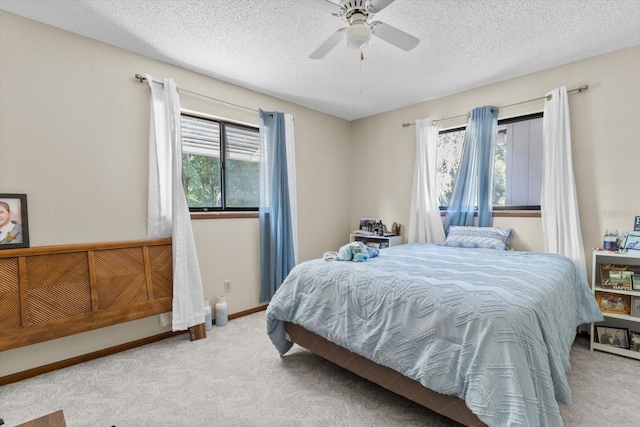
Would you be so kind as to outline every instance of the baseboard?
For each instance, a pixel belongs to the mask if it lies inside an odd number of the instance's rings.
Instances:
[[[250,309],[229,315],[227,319],[231,320],[249,315],[262,311],[266,310],[268,305],[266,304],[261,306],[260,306]]]
[[[81,363],[110,355],[179,335],[188,333],[189,330],[174,332],[167,332],[111,347],[93,352],[38,367],[0,377],[0,386],[6,385],[39,375],[75,365]],[[266,310],[267,305],[263,305],[254,308],[229,315],[229,320],[231,320]]]

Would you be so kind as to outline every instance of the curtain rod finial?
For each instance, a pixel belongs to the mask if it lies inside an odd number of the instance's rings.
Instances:
[[[146,77],[143,76],[137,73],[136,72],[135,77],[136,79],[140,81],[141,84],[145,79],[146,81]]]

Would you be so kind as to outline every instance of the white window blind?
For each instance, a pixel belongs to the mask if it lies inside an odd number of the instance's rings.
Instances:
[[[227,158],[235,160],[239,160],[255,162],[259,162],[259,149],[260,145],[259,140],[259,132],[256,130],[238,127],[230,125],[225,125],[226,142]]]
[[[190,116],[181,115],[183,153],[203,155],[213,157],[220,157],[221,135],[221,127],[219,122]],[[237,126],[226,124],[224,127],[227,156],[226,159],[259,162],[259,134],[257,130],[249,129]]]
[[[220,124],[217,122],[201,119],[194,117],[182,115],[181,118],[182,144],[184,153],[196,154],[214,157],[220,157]]]

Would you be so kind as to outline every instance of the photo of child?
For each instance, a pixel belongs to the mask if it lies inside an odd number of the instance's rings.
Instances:
[[[615,294],[611,293],[596,292],[595,295],[601,310],[601,311],[606,312],[624,314],[630,314],[631,297],[628,295]]]

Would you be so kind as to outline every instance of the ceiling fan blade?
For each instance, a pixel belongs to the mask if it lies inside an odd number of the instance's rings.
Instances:
[[[320,59],[325,56],[343,40],[343,34],[347,27],[338,30],[332,35],[324,42],[310,55],[310,59]]]
[[[406,51],[408,51],[416,47],[421,40],[394,27],[379,21],[375,21],[370,24],[373,35],[385,41]]]
[[[379,12],[395,1],[396,0],[371,0],[370,3],[370,8],[372,9],[372,13],[376,13]]]
[[[327,0],[306,0],[303,2],[314,8],[323,12],[337,16],[341,10],[340,6]]]

